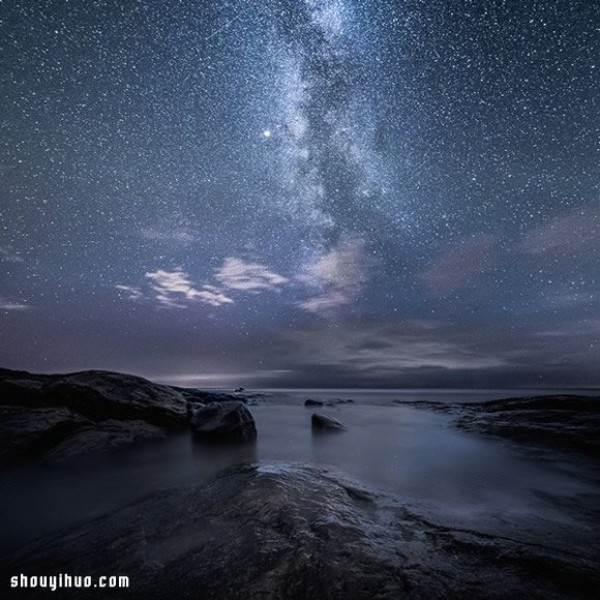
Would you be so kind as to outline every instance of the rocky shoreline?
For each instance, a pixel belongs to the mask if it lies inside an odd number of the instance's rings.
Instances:
[[[23,549],[0,569],[4,581],[15,573],[127,573],[133,585],[128,593],[121,591],[119,597],[235,599],[257,598],[314,599],[497,599],[524,598],[550,600],[565,598],[593,598],[600,582],[595,561],[560,549],[446,527],[426,520],[391,498],[329,471],[284,463],[233,467],[221,473],[206,485],[154,493],[124,508],[33,543]],[[73,591],[72,598],[98,597],[95,589]],[[15,597],[36,597],[33,590],[19,590]]]
[[[460,403],[420,402],[410,403],[413,407],[445,413],[453,415],[453,424],[460,429],[483,435],[506,439],[527,446],[544,450],[573,451],[595,459],[600,458],[600,396],[560,395],[544,395],[527,397],[511,398],[474,403]]]
[[[119,598],[304,599],[496,599],[528,598],[550,600],[596,597],[600,584],[600,551],[596,543],[576,550],[548,538],[537,543],[453,527],[443,522],[434,522],[394,497],[326,469],[284,462],[270,463],[259,462],[228,468],[204,483],[151,493],[139,500],[38,539],[7,556],[0,570],[4,582],[17,573],[36,575],[57,573],[122,574],[129,576],[133,587],[114,596]],[[29,462],[59,463],[104,453],[187,429],[200,442],[252,443],[258,433],[248,406],[258,398],[239,389],[230,394],[159,385],[132,375],[95,371],[58,375],[33,375],[27,372],[0,370],[0,463],[5,466]],[[449,414],[453,425],[465,431],[506,439],[517,443],[596,459],[600,454],[600,398],[577,396],[539,396],[474,403],[412,402],[413,407]],[[344,424],[329,415],[306,413],[316,435],[349,435]],[[41,590],[9,590],[10,597],[38,598]],[[99,597],[95,589],[71,590],[68,597],[85,598]],[[303,402],[308,408],[349,404],[342,399],[329,404],[312,400]]]
[[[182,389],[153,383],[141,377],[118,373],[99,371],[86,371],[63,375],[39,375],[26,372],[0,369],[0,466],[31,460],[62,462],[84,456],[99,454],[129,446],[141,441],[163,438],[170,432],[187,427],[194,412],[199,408],[214,402],[247,402],[247,398],[239,393],[229,394]]]

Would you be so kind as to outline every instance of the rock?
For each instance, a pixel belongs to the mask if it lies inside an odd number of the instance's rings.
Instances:
[[[531,446],[576,451],[591,456],[600,457],[600,398],[570,395],[556,395],[554,396],[538,396],[523,398],[512,398],[479,403],[465,403],[459,405],[459,416],[454,423],[460,428],[485,434],[509,439]]]
[[[246,441],[253,440],[257,434],[255,422],[250,412],[242,402],[236,401],[228,402],[214,402],[199,409],[193,413],[190,423],[194,435],[199,439],[207,441]]]
[[[333,400],[329,400],[324,404],[327,406],[334,406],[342,404],[349,404],[354,403],[354,400],[350,399],[331,399]]]
[[[429,521],[389,497],[320,469],[273,464],[266,466],[246,465],[224,471],[206,485],[154,493],[128,506],[39,539],[2,561],[0,576],[7,583],[14,574],[126,574],[130,583],[129,590],[114,590],[115,597],[164,599],[200,597],[208,600],[260,598],[294,600],[317,598],[321,600],[403,599],[460,600],[466,598],[505,600],[517,598],[552,600],[596,597],[600,578],[594,559],[574,554],[571,550],[517,542],[508,538],[449,528]],[[11,589],[11,598],[39,598],[41,589]],[[98,598],[98,588],[72,590],[77,598]]]
[[[92,422],[71,410],[64,407],[43,407],[37,408],[10,406],[0,406],[0,464],[6,465],[23,460],[36,459],[42,457],[51,449],[65,440],[73,433],[85,426],[92,425]]]
[[[336,419],[330,416],[318,413],[314,413],[311,418],[311,421],[313,430],[334,431],[343,431],[346,429],[344,425]]]
[[[246,403],[246,398],[238,394],[234,394],[222,392],[215,392],[202,390],[191,388],[185,388],[173,387],[173,389],[182,394],[186,401],[193,404],[195,406],[208,404],[212,402],[219,402],[240,401]]]
[[[238,387],[238,388],[234,390],[234,393],[241,393],[245,391],[246,390],[242,387]]]
[[[124,374],[99,371],[88,371],[66,375],[37,375],[24,372],[0,369],[0,444],[0,463],[5,464],[23,460],[41,459],[64,460],[73,457],[120,448],[143,440],[164,436],[164,428],[182,427],[187,421],[187,402],[179,392],[169,387],[152,383],[142,378]]]
[[[322,401],[310,399],[307,399],[304,404],[304,406],[308,407],[315,406],[323,406],[324,404]]]
[[[143,441],[164,438],[166,434],[164,429],[141,420],[125,421],[106,420],[93,427],[84,427],[47,452],[44,456],[44,462],[60,463],[83,457],[102,454],[127,447]]]
[[[86,371],[58,377],[44,386],[44,392],[51,397],[54,403],[64,405],[93,420],[115,419],[124,420],[133,420],[140,419],[156,425],[171,427],[184,424],[187,420],[186,402],[181,394],[170,387],[153,383],[140,377],[124,374],[100,371]]]

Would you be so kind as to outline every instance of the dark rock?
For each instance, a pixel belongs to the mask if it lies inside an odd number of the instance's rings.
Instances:
[[[44,381],[27,377],[19,378],[14,378],[0,379],[0,401],[3,405],[24,406],[44,406],[48,404],[47,400],[44,397],[43,391]]]
[[[46,384],[43,391],[52,398],[53,403],[66,406],[95,421],[107,419],[133,420],[140,419],[156,425],[171,427],[183,424],[187,421],[186,403],[181,394],[170,387],[153,383],[143,378],[124,374],[100,371],[86,371],[58,377]]]
[[[506,438],[528,445],[541,446],[548,448],[577,451],[592,456],[600,457],[600,398],[570,395],[557,395],[553,396],[539,396],[524,398],[512,398],[480,403],[466,403],[460,405],[460,415],[455,422],[458,427],[488,435]]]
[[[165,434],[163,429],[142,421],[121,421],[107,420],[96,423],[65,407],[44,407],[40,408],[0,406],[0,463],[5,465],[26,460],[38,459],[54,462],[62,462],[87,455],[103,453],[128,446],[143,440],[163,438]]]
[[[214,402],[219,402],[240,401],[246,403],[246,397],[236,394],[221,392],[215,392],[189,388],[172,388],[182,394],[186,401],[191,403],[195,406],[207,404]]]
[[[0,577],[5,583],[15,574],[71,573],[76,574],[126,574],[130,580],[129,590],[112,590],[120,598],[202,598],[207,600],[260,598],[340,600],[458,599],[505,600],[517,598],[552,600],[596,597],[600,579],[595,561],[589,557],[574,554],[567,549],[535,545],[471,531],[451,529],[429,521],[385,495],[362,489],[361,485],[320,470],[282,465],[246,466],[226,470],[207,485],[155,493],[131,505],[38,540],[1,562]],[[41,598],[39,589],[11,590],[11,598]],[[99,598],[97,588],[71,590],[76,598]]]
[[[328,400],[325,404],[327,406],[334,406],[344,404],[349,404],[354,403],[354,400],[350,399],[330,399],[332,400]]]
[[[253,440],[257,434],[255,422],[250,412],[242,402],[236,401],[229,402],[214,402],[199,409],[193,413],[190,423],[194,435],[199,439],[209,441],[246,441]]]
[[[341,431],[345,430],[345,426],[341,422],[334,418],[330,416],[318,413],[314,413],[311,418],[312,427],[314,430],[333,431]]]
[[[241,393],[245,391],[246,390],[242,387],[238,387],[238,388],[234,390],[234,393]]]
[[[143,441],[159,439],[166,437],[165,430],[159,427],[140,420],[124,421],[107,420],[91,427],[83,427],[50,450],[43,457],[44,462],[60,463],[83,457],[102,454],[125,448]]]
[[[310,407],[311,406],[323,406],[324,404],[322,401],[310,399],[307,399],[304,404],[304,406]]]
[[[170,428],[182,426],[187,422],[187,402],[180,393],[170,387],[152,383],[142,378],[129,375],[99,371],[88,371],[66,375],[37,375],[24,372],[0,369],[0,444],[0,462],[4,464],[22,460],[41,459],[64,460],[68,458],[123,447],[141,440],[164,436],[163,427]]]
[[[71,434],[85,426],[92,425],[91,421],[65,407],[45,407],[37,408],[10,406],[0,406],[0,463],[5,465],[22,460],[36,459],[45,455],[48,451],[68,438]]]

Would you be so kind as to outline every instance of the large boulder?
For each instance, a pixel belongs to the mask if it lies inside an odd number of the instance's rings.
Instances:
[[[461,600],[472,597],[483,600],[597,598],[600,578],[592,549],[587,556],[549,544],[530,544],[465,529],[453,529],[424,517],[394,499],[327,471],[313,468],[271,463],[263,466],[246,465],[227,470],[209,482],[189,488],[156,492],[130,505],[36,541],[1,562],[0,579],[7,584],[15,574],[33,575],[62,573],[128,575],[129,589],[112,590],[115,598],[189,598],[241,600],[251,598],[298,600],[372,600]],[[43,589],[11,589],[10,598],[41,598]],[[102,596],[94,587],[70,590],[70,597],[95,599]]]
[[[240,441],[249,441],[254,439],[257,434],[255,422],[250,412],[242,402],[236,401],[228,401],[224,402],[214,402],[194,411],[190,420],[190,425],[195,436],[198,440],[223,442]]]
[[[311,421],[313,430],[322,431],[345,431],[345,426],[341,422],[331,416],[317,413],[314,413],[311,418]]]

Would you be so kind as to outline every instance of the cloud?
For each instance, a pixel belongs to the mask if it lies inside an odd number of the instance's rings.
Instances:
[[[122,285],[119,284],[114,287],[122,292],[126,297],[127,299],[135,301],[145,298],[144,294],[140,288],[132,286]]]
[[[298,280],[310,286],[322,288],[323,292],[298,303],[298,306],[304,310],[317,314],[326,314],[339,307],[351,304],[360,292],[367,279],[367,272],[368,262],[364,250],[364,242],[358,238],[346,238],[328,252],[307,265],[302,274],[298,276]]]
[[[228,257],[224,261],[222,266],[215,272],[215,277],[225,288],[244,291],[275,290],[288,283],[288,279],[272,271],[264,265],[258,263],[246,262],[241,259],[233,257]]]
[[[165,242],[173,242],[183,244],[188,244],[194,242],[198,239],[197,234],[188,228],[170,229],[162,229],[146,228],[141,230],[142,237],[149,240]]]
[[[600,250],[600,208],[583,207],[572,212],[552,219],[547,223],[530,230],[524,237],[520,245],[520,250],[526,254],[535,255],[551,255],[580,253]]]
[[[11,249],[6,247],[4,248],[0,247],[0,262],[24,263],[24,259],[17,253],[16,253]]]
[[[316,329],[301,330],[288,334],[290,341],[295,342],[302,355],[298,363],[307,364],[329,365],[354,371],[358,377],[384,381],[412,371],[431,370],[467,370],[492,369],[508,364],[506,359],[496,348],[486,351],[478,342],[476,337],[472,338],[455,333],[432,321],[405,321],[399,324],[375,324],[356,327],[340,327],[334,334],[322,335]]]
[[[24,303],[7,301],[0,299],[0,310],[9,311],[20,311],[27,310],[31,309],[31,306]]]
[[[145,277],[151,280],[156,299],[160,305],[166,308],[186,308],[189,302],[197,301],[213,306],[219,306],[233,303],[233,300],[216,287],[207,285],[197,288],[194,283],[190,280],[189,275],[180,269],[169,271],[161,269],[146,273]]]
[[[584,336],[585,337],[591,336],[595,338],[600,336],[600,318],[591,319],[586,318],[557,326],[553,328],[548,328],[538,332],[537,335],[543,337],[567,337],[571,338]]]
[[[447,251],[429,266],[426,271],[421,274],[419,279],[430,294],[437,296],[442,296],[456,291],[466,286],[475,278],[481,275],[490,269],[493,263],[493,255],[497,245],[497,238],[491,234],[479,234],[461,242],[456,246]]]

